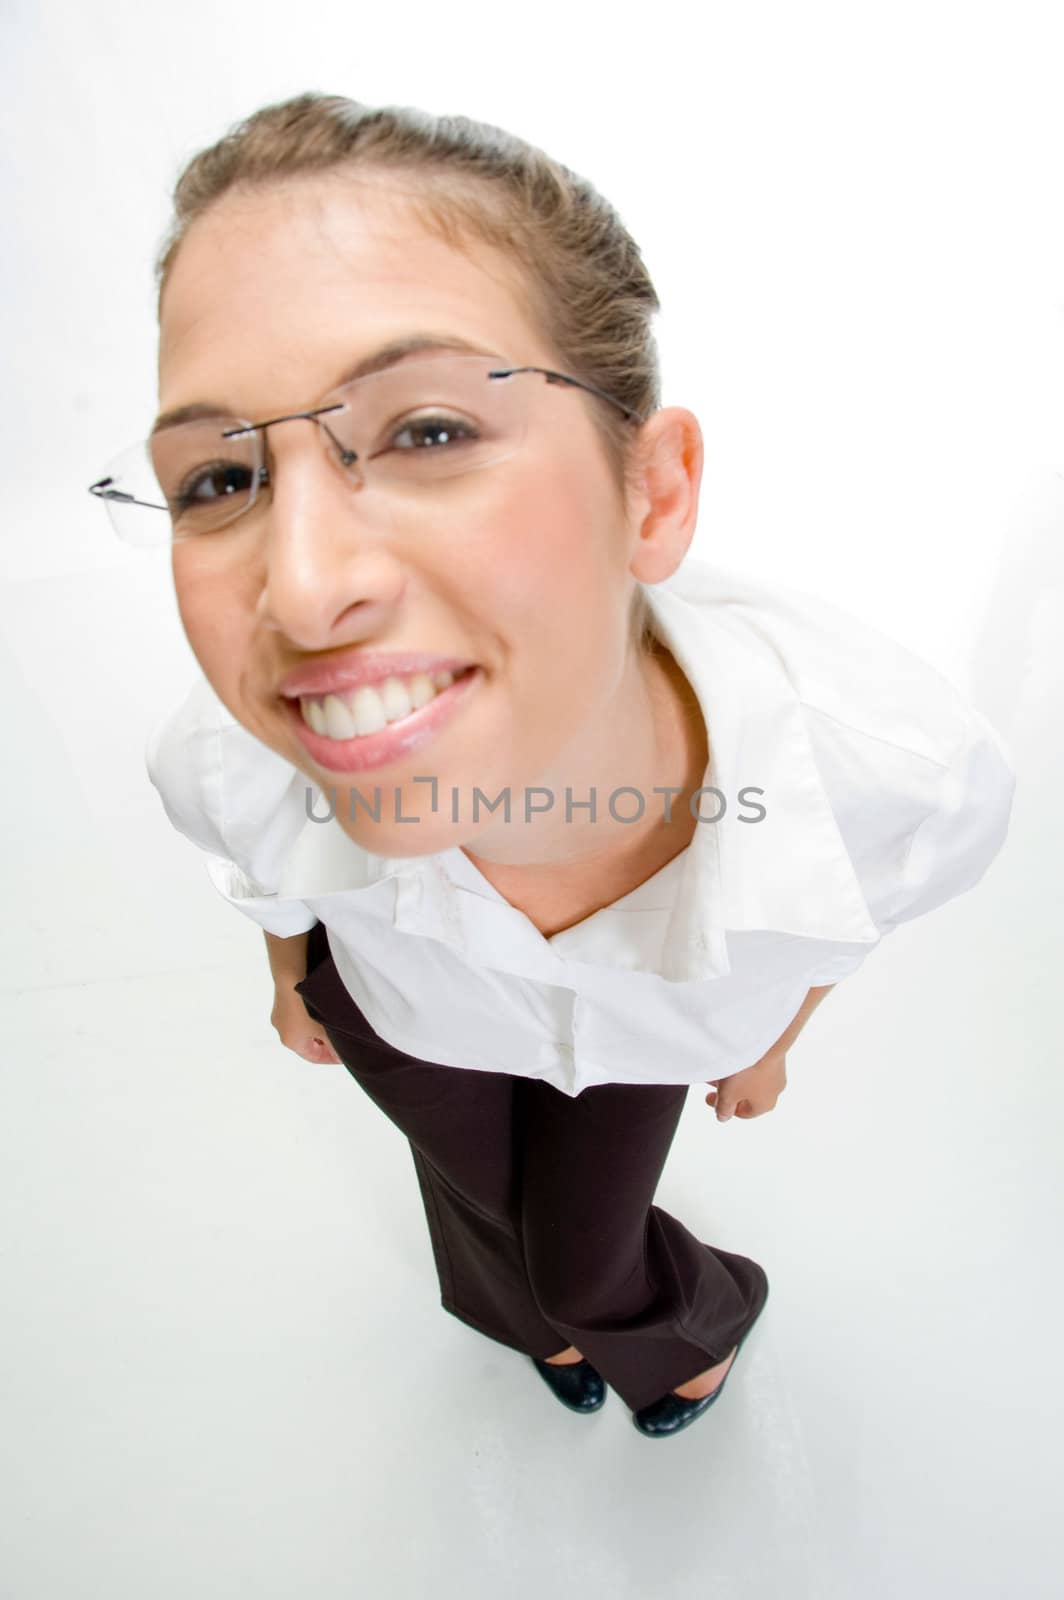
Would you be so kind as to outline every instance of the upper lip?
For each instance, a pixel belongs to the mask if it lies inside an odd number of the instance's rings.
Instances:
[[[403,677],[419,673],[433,673],[444,670],[456,672],[474,664],[462,658],[442,656],[424,652],[388,653],[360,649],[323,661],[308,663],[285,676],[279,684],[279,694],[291,699],[303,695],[322,695],[366,685],[376,685],[393,676]]]

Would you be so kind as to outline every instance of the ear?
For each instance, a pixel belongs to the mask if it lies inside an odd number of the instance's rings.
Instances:
[[[635,487],[631,495],[631,533],[629,571],[639,581],[652,584],[665,580],[678,568],[689,547],[697,523],[698,499],[704,456],[702,433],[696,417],[686,408],[670,407],[658,410],[641,427],[633,464]]]

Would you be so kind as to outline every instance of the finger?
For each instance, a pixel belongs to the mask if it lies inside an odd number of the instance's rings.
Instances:
[[[745,1118],[752,1118],[766,1113],[775,1107],[776,1102],[775,1098],[753,1101],[745,1100],[741,1102],[736,1114]]]
[[[768,1109],[761,1102],[753,1101],[746,1097],[733,1100],[725,1100],[722,1111],[718,1110],[718,1120],[725,1121],[734,1115],[747,1120],[759,1114],[762,1109]]]

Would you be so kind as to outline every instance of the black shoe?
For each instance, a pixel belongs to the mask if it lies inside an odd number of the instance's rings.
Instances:
[[[583,1413],[595,1412],[605,1403],[606,1385],[600,1374],[586,1358],[570,1364],[553,1364],[530,1356],[533,1363],[560,1401],[572,1410]]]
[[[706,1411],[719,1397],[736,1364],[741,1346],[763,1309],[768,1293],[768,1281],[763,1271],[758,1267],[760,1278],[758,1296],[753,1315],[736,1344],[736,1352],[727,1371],[715,1389],[705,1396],[697,1399],[684,1398],[671,1391],[660,1399],[634,1412],[632,1420],[639,1431],[649,1437],[671,1436],[689,1425]]]

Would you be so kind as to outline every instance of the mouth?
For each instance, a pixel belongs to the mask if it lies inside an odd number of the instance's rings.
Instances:
[[[475,664],[454,673],[446,671],[391,676],[375,686],[364,685],[345,691],[281,698],[295,733],[317,764],[332,770],[350,772],[385,765],[428,742],[458,708],[482,674]]]

